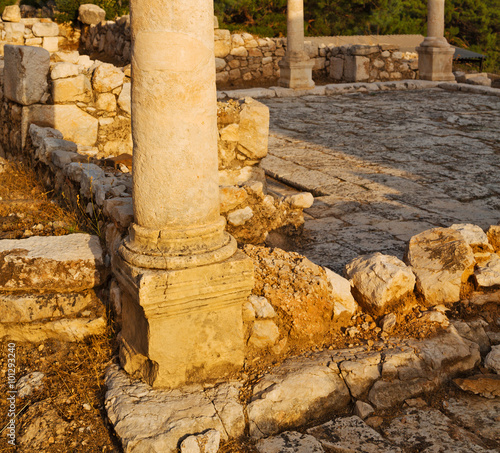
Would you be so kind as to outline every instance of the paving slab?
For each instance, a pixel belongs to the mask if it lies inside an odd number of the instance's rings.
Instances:
[[[310,217],[306,220],[304,242],[299,251],[312,260],[340,273],[354,252],[358,254],[378,251],[402,258],[408,240],[412,235],[433,227],[447,227],[454,223],[472,223],[486,229],[500,220],[500,98],[482,90],[482,94],[437,88],[427,88],[422,90],[380,91],[329,96],[276,97],[262,100],[270,109],[270,128],[269,155],[261,163],[268,175],[298,189],[312,192],[316,197],[315,205],[305,211]]]

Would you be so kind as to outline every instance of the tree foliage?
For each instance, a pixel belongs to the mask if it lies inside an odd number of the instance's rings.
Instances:
[[[315,36],[381,34],[426,34],[427,0],[304,0],[305,24],[306,35]],[[488,55],[486,70],[500,69],[500,0],[446,0],[445,26],[447,39],[454,45],[467,48]],[[286,36],[286,0],[215,0],[215,11],[224,26],[233,30],[239,29],[264,36]]]

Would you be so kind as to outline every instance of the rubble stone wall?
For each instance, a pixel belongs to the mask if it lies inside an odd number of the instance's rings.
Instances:
[[[344,82],[364,82],[416,79],[418,66],[416,53],[402,53],[395,46],[389,45],[370,46],[360,45],[339,47],[306,42],[306,51],[315,64],[313,70],[316,78]],[[247,33],[232,33],[228,30],[215,28],[215,45],[217,83],[221,86],[240,85],[244,83],[274,83],[279,77],[279,62],[286,52],[286,38],[260,38]],[[130,19],[128,15],[114,21],[106,21],[96,25],[83,26],[81,37],[81,50],[87,54],[104,54],[107,58],[125,65],[130,63],[131,52],[130,39]]]

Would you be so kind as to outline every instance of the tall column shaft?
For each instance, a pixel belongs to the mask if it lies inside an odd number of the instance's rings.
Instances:
[[[305,52],[304,47],[304,21],[303,0],[288,0],[287,7],[287,49],[285,57],[279,62],[280,70],[280,78],[278,82],[280,86],[296,89],[308,89],[313,88],[315,84],[312,79],[312,70],[314,63]]]
[[[213,23],[213,2],[209,0],[171,0],[164,2],[153,0],[132,0],[131,5],[132,58],[132,112],[134,223],[122,252],[123,257],[136,266],[156,268],[176,268],[202,264],[227,258],[235,252],[235,245],[224,231],[224,222],[219,210],[216,101]],[[178,256],[203,255],[198,261]]]
[[[301,61],[307,58],[304,52],[304,21],[303,0],[288,0],[287,11],[287,59],[292,60]]]
[[[445,0],[428,0],[428,30],[427,35],[430,37],[440,38],[444,37],[444,22]]]
[[[444,24],[445,0],[428,0],[428,31],[427,36],[416,50],[419,56],[419,77],[424,80],[443,81],[455,81],[452,71],[452,65],[454,52],[454,48],[449,44],[444,36]]]

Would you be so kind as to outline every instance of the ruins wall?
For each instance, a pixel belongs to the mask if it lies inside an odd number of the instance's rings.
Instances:
[[[361,45],[337,47],[333,45],[317,44],[306,40],[305,50],[314,63],[314,78],[321,80],[330,80],[340,82],[367,82],[412,79],[417,78],[418,70],[417,53],[400,52],[398,48],[392,45],[367,46]],[[286,38],[259,38],[248,33],[232,33],[228,30],[215,28],[215,49],[217,80],[219,86],[241,85],[246,83],[267,84],[275,83],[279,77],[279,61],[284,57],[286,50]],[[129,64],[131,55],[130,36],[130,19],[128,15],[113,21],[106,21],[96,25],[84,25],[81,34],[81,51],[91,55],[98,54],[103,58],[125,65]]]

